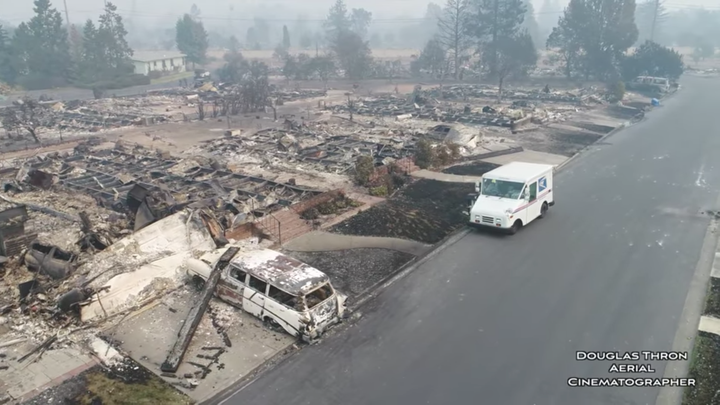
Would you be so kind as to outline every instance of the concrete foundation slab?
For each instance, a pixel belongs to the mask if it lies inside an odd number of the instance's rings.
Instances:
[[[199,326],[174,378],[161,375],[160,367],[176,339],[182,323],[199,293],[188,289],[174,293],[159,303],[126,319],[122,323],[103,334],[105,338],[122,342],[120,347],[135,360],[171,384],[176,386],[194,400],[200,402],[206,400],[249,374],[270,359],[292,346],[296,339],[284,333],[277,333],[265,328],[261,321],[223,302],[213,299]],[[231,347],[222,334],[223,330]],[[189,379],[184,375],[193,375]],[[207,373],[202,379],[202,372]]]
[[[698,329],[705,332],[712,333],[716,335],[720,335],[720,319],[714,317],[708,316],[702,316],[699,325]]]

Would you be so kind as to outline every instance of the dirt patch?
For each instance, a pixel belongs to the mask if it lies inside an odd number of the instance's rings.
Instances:
[[[393,237],[414,240],[429,244],[437,243],[465,223],[468,219],[462,214],[467,194],[473,192],[475,187],[471,184],[442,182],[433,180],[421,179],[410,184],[396,195],[384,202],[376,205],[332,227],[329,232],[349,235]]]
[[[335,287],[350,298],[354,298],[364,291],[381,281],[393,275],[405,264],[415,257],[411,254],[385,249],[371,248],[347,249],[346,250],[319,252],[296,252],[288,251],[287,254],[320,270],[327,274]]]
[[[699,331],[695,341],[688,378],[694,378],[696,382],[696,387],[686,387],[683,397],[682,405],[720,405],[720,396],[717,395],[717,390],[720,385],[720,336],[709,333],[703,331]]]
[[[477,176],[481,176],[490,171],[500,166],[496,164],[484,162],[472,162],[472,163],[460,165],[452,166],[442,170],[443,173],[458,175]]]
[[[98,365],[44,392],[31,400],[24,403],[24,405],[44,405],[52,403],[87,405],[187,405],[194,403],[190,399],[137,363],[128,358],[118,365],[108,369]]]

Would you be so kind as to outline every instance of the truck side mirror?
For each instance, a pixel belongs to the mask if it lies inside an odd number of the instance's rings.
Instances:
[[[475,182],[475,192],[479,194],[480,192],[481,187],[481,183],[479,182]]]

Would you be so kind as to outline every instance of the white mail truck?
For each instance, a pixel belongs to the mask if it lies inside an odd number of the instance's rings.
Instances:
[[[541,218],[545,216],[549,208],[554,205],[553,184],[553,166],[549,165],[520,162],[513,162],[483,174],[481,181],[475,184],[475,193],[468,195],[468,205],[469,225],[476,227],[492,227],[513,234],[537,218]]]

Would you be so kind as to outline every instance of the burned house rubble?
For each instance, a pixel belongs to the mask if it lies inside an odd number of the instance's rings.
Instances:
[[[322,130],[320,125],[315,124],[298,129],[271,129],[259,131],[246,137],[230,137],[205,142],[199,149],[214,156],[236,161],[235,157],[240,155],[256,158],[248,163],[271,167],[288,165],[321,172],[345,174],[354,167],[357,157],[361,155],[373,155],[378,165],[397,160],[411,157],[414,153],[414,147],[417,137],[405,135],[374,137],[367,135],[351,134],[333,135]]]
[[[199,158],[199,162],[191,159],[185,161],[169,157],[142,153],[142,149],[137,149],[133,152],[116,148],[89,153],[75,153],[64,157],[58,156],[39,159],[28,164],[34,172],[57,173],[58,185],[66,189],[92,195],[99,205],[130,216],[134,231],[140,229],[159,219],[186,208],[208,208],[215,212],[224,227],[228,228],[242,220],[250,220],[255,216],[274,211],[319,194],[319,191],[276,182],[257,177],[238,174],[222,168],[215,162]]]
[[[352,113],[361,115],[382,116],[394,116],[404,118],[408,117],[446,122],[456,122],[481,125],[507,127],[512,127],[512,119],[494,111],[490,113],[466,108],[459,108],[449,105],[441,106],[437,103],[418,104],[415,100],[391,96],[379,97],[381,98],[367,99],[353,102],[351,106],[344,104],[327,107],[337,113]]]
[[[600,95],[599,91],[596,87],[581,88],[570,91],[562,91],[552,90],[549,87],[545,88],[519,89],[503,89],[503,99],[512,100],[523,100],[541,102],[550,102],[580,104],[585,102]],[[465,100],[469,98],[498,98],[498,89],[496,86],[484,85],[470,85],[458,85],[438,87],[426,90],[420,91],[422,97],[447,100]]]

